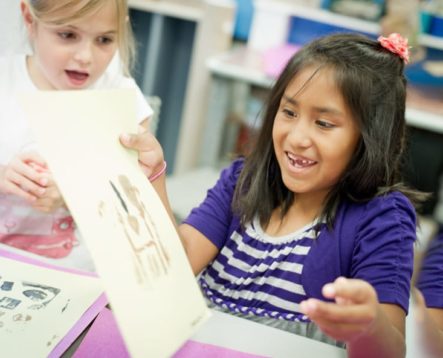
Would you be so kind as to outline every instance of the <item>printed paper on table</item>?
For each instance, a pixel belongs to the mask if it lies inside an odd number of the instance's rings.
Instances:
[[[134,357],[166,357],[171,355],[195,330],[210,315],[196,282],[177,233],[162,203],[146,177],[139,168],[135,152],[125,149],[119,142],[119,134],[138,131],[135,124],[135,93],[131,90],[87,90],[83,91],[41,91],[23,96],[24,107],[34,130],[40,150],[47,161],[69,208],[90,251],[130,354]]]
[[[29,264],[0,256],[0,356],[31,357],[43,358],[48,356],[59,343],[78,322],[90,306],[94,304],[103,292],[100,281],[95,277],[90,277]]]

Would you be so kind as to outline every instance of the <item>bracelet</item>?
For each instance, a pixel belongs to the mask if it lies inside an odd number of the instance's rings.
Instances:
[[[152,182],[156,180],[158,178],[163,174],[164,174],[167,168],[167,164],[166,161],[163,161],[163,166],[160,171],[152,175],[148,178],[150,182]]]

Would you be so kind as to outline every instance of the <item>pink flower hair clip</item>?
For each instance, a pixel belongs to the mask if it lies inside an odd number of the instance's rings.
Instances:
[[[400,34],[396,33],[392,33],[387,37],[379,36],[377,40],[384,48],[397,55],[407,64],[409,61],[409,53],[408,40],[407,38],[403,38]]]

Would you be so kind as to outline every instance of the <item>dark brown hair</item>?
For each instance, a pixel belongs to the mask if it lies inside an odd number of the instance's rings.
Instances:
[[[361,138],[346,170],[327,196],[321,217],[332,227],[338,205],[342,199],[346,198],[353,201],[367,201],[377,196],[396,190],[403,192],[415,205],[425,198],[421,193],[411,190],[401,183],[400,172],[400,163],[405,145],[405,116],[406,80],[403,74],[404,62],[400,57],[385,49],[376,41],[358,34],[334,34],[317,39],[304,47],[293,56],[271,90],[265,109],[263,123],[250,152],[246,157],[235,191],[232,210],[240,217],[242,224],[249,222],[257,215],[262,223],[266,226],[274,209],[280,206],[282,217],[286,214],[293,202],[295,193],[291,192],[283,183],[279,166],[274,151],[272,132],[274,121],[283,95],[290,82],[304,69],[311,66],[322,68],[330,68],[334,70],[337,86],[359,127]]]

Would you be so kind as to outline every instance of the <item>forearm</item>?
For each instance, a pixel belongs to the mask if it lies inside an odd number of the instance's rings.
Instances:
[[[401,358],[405,357],[406,351],[405,340],[404,336],[391,322],[380,308],[379,314],[370,332],[365,334],[351,342],[347,342],[348,357],[353,358],[375,357],[382,358]]]
[[[181,236],[178,229],[178,225],[169,201],[166,184],[166,174],[163,174],[151,183],[154,189],[159,197],[171,220],[174,226],[182,244],[186,251],[186,247],[184,239]]]

